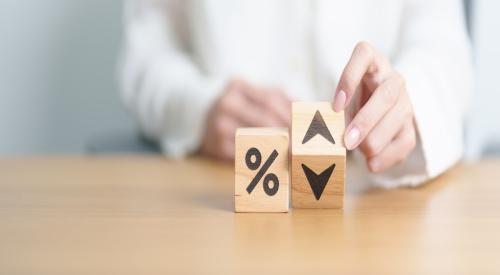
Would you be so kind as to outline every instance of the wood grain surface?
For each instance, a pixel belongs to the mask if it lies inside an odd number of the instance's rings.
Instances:
[[[21,157],[0,159],[0,274],[201,274],[282,273],[315,274],[330,273],[386,274],[500,274],[500,160],[485,160],[476,164],[460,164],[446,174],[420,188],[387,190],[370,189],[346,195],[344,209],[293,209],[288,213],[233,213],[234,172],[232,164],[219,163],[200,158],[193,158],[181,161],[170,161],[158,156],[105,156],[95,157]]]

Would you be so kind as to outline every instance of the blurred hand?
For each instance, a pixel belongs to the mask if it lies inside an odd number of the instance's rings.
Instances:
[[[366,158],[369,169],[373,172],[381,172],[405,160],[415,147],[416,143],[416,131],[414,123],[414,115],[403,77],[393,69],[388,59],[366,42],[360,42],[356,46],[341,76],[334,100],[334,110],[338,112],[349,106],[347,112],[348,120],[352,120],[346,129],[344,140],[348,151],[359,147]]]
[[[200,151],[204,154],[221,159],[230,160],[234,159],[235,141],[235,132],[238,127],[289,127],[290,123],[291,109],[291,100],[281,89],[271,88],[256,87],[240,79],[233,79],[228,84],[219,98],[215,103],[209,113],[207,119],[205,131]]]

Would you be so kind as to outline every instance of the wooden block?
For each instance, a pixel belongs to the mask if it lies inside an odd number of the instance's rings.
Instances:
[[[345,174],[346,152],[343,140],[345,130],[344,113],[335,113],[330,102],[295,102],[292,106],[292,192],[292,205],[296,208],[343,208]]]
[[[294,208],[343,208],[345,172],[346,149],[338,147],[335,154],[311,155],[292,155],[292,204]]]
[[[236,130],[235,139],[235,212],[288,212],[289,206],[289,159],[288,155],[289,141],[288,129],[284,128],[240,128]]]
[[[344,112],[337,113],[333,111],[331,102],[294,102],[292,105],[292,153],[297,154],[316,154],[323,153],[337,147],[345,147],[343,138],[345,130]]]

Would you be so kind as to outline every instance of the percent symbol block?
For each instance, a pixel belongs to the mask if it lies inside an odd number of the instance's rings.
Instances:
[[[235,212],[288,212],[289,206],[289,159],[288,155],[289,141],[288,129],[284,128],[240,128],[236,130],[235,139]]]
[[[343,140],[345,130],[344,113],[335,113],[330,102],[294,102],[292,106],[292,172],[291,182],[292,204],[294,208],[343,208],[345,174],[346,152]]]

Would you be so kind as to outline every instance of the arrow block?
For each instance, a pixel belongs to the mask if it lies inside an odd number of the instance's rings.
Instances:
[[[345,174],[346,152],[343,139],[345,128],[344,113],[335,113],[330,102],[295,102],[292,106],[292,189],[292,205],[296,208],[343,208]]]
[[[337,113],[333,111],[331,102],[293,102],[292,107],[292,150],[313,152],[320,151],[324,149],[328,150],[333,147],[345,147],[343,138],[345,130],[344,113]]]
[[[289,143],[289,138],[288,129],[284,128],[240,128],[236,130],[235,139],[235,212],[288,212],[289,206],[289,159],[288,155]]]
[[[292,204],[294,208],[342,208],[343,204],[344,190],[346,153],[345,149],[339,148],[334,154],[314,155],[292,155]]]

